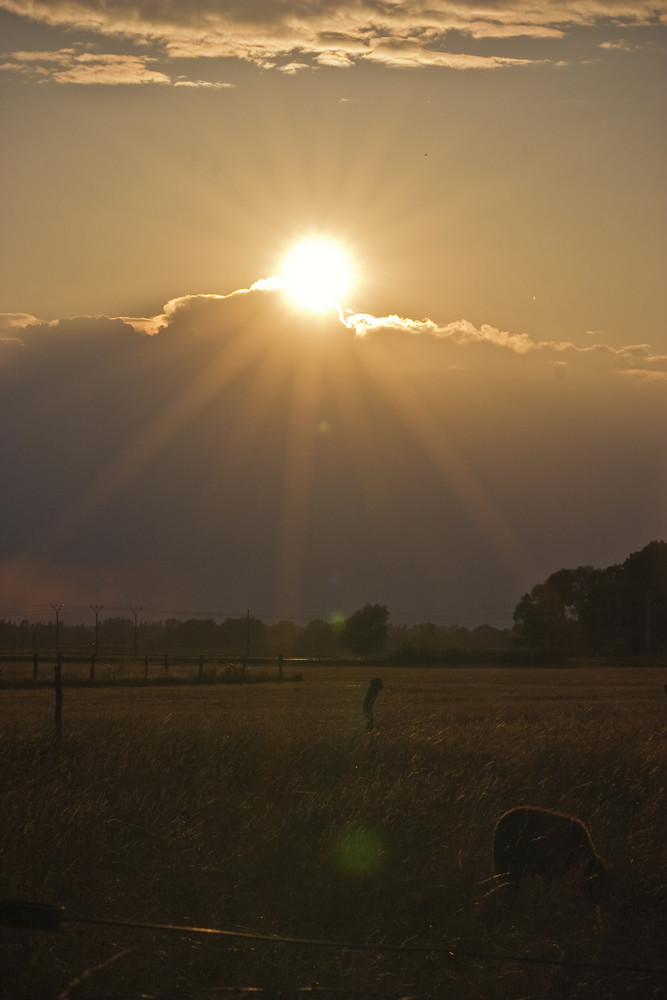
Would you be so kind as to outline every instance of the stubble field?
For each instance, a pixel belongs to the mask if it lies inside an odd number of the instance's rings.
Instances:
[[[61,903],[70,918],[57,933],[0,927],[0,997],[5,998],[213,998],[252,988],[262,996],[291,995],[306,987],[317,995],[451,998],[604,997],[658,998],[667,993],[667,927],[666,774],[667,670],[658,668],[454,669],[305,667],[300,684],[64,688],[62,741],[53,743],[53,691],[0,689],[0,896]],[[531,880],[513,902],[493,878],[491,848],[495,821],[509,807],[527,803],[571,813],[585,821],[609,870],[609,898],[601,908],[591,907],[574,885]],[[320,946],[81,923],[76,918],[187,925],[329,942]],[[380,673],[385,685],[375,704],[375,730],[368,734],[360,708],[371,677]],[[330,942],[347,942],[364,948],[333,947]]]

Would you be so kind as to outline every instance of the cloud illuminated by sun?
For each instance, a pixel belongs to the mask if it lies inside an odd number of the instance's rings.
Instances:
[[[283,287],[291,301],[300,308],[322,312],[332,308],[340,308],[343,300],[352,287],[354,278],[352,262],[345,250],[333,241],[323,238],[309,238],[295,244],[288,250],[279,272]]]

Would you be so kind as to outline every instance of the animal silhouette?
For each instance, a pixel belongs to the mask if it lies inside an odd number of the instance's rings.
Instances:
[[[545,809],[527,806],[512,808],[502,815],[496,824],[493,849],[495,874],[508,878],[511,883],[518,884],[525,876],[540,876],[548,882],[556,878],[571,877],[580,879],[586,888],[597,888],[604,882],[606,871],[604,863],[595,850],[589,833],[584,823],[575,817]]]

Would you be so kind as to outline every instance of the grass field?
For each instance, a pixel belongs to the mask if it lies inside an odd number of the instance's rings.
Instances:
[[[361,943],[364,950],[222,938],[66,922],[59,933],[0,928],[0,997],[5,998],[213,998],[254,986],[273,995],[306,987],[339,990],[328,995],[449,998],[630,997],[642,1000],[667,996],[667,975],[635,970],[667,968],[666,727],[665,668],[440,669],[304,667],[302,683],[209,686],[64,688],[62,741],[53,743],[53,691],[0,689],[0,896],[61,903],[70,916],[195,925],[271,935]],[[609,871],[609,901],[592,909],[574,885],[529,882],[513,904],[492,877],[491,846],[495,821],[505,809],[526,802],[577,815],[586,822]],[[371,677],[379,672],[383,679],[372,734],[366,731],[360,707]],[[551,960],[554,965],[494,959],[492,955]]]

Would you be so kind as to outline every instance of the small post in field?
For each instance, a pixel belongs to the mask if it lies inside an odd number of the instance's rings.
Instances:
[[[383,688],[383,684],[381,678],[376,678],[371,680],[370,686],[363,703],[363,713],[366,720],[366,727],[368,732],[372,731],[374,727],[373,710],[374,703],[379,693]]]
[[[54,603],[50,605],[54,610],[56,614],[56,653],[59,657],[60,653],[60,612],[63,608],[65,604],[59,603]]]
[[[38,669],[39,655],[36,651],[33,655],[33,680],[37,680]]]
[[[55,679],[55,738],[60,740],[62,727],[62,654],[58,654],[58,663],[54,667]]]
[[[134,629],[133,646],[135,659],[138,654],[138,615],[142,608],[141,606],[130,606],[129,609],[134,617]]]
[[[96,655],[94,652],[91,656],[90,667],[90,674],[89,679],[92,684],[94,681],[95,671]]]
[[[95,615],[95,630],[94,651],[96,655],[99,651],[99,632],[100,634],[99,616],[100,612],[103,608],[103,606],[98,604],[99,605],[90,605],[91,610],[93,610]]]

